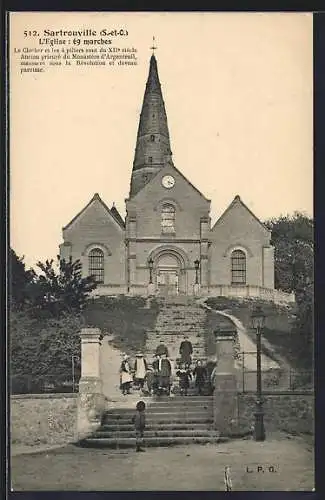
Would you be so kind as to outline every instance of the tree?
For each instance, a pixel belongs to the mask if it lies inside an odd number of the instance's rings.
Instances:
[[[18,257],[14,250],[10,248],[9,257],[9,277],[8,282],[9,288],[9,299],[11,308],[20,309],[24,307],[28,301],[29,290],[30,286],[34,283],[35,277],[35,272],[31,269],[27,270],[24,261],[24,257]]]
[[[299,212],[295,212],[293,216],[283,216],[266,221],[266,226],[272,231],[271,242],[275,248],[275,287],[288,292],[294,291],[297,296],[304,292],[307,287],[313,283],[313,260],[314,256],[313,225],[313,220],[307,216]]]
[[[303,366],[310,367],[313,353],[313,271],[314,253],[313,220],[307,216],[299,212],[295,212],[292,216],[282,216],[278,218],[267,221],[266,225],[272,232],[271,242],[275,247],[275,287],[288,292],[294,291],[297,305],[297,313],[293,331],[295,334],[295,344],[294,348],[299,357]]]
[[[35,318],[26,311],[13,311],[10,315],[10,372],[13,392],[31,392],[41,390],[45,383],[54,383],[59,386],[61,382],[72,381],[73,376],[72,371],[74,366],[74,375],[78,380],[80,373],[80,332],[83,322],[80,314],[61,313],[60,317]]]
[[[47,260],[43,263],[39,261],[36,266],[42,271],[35,280],[32,300],[35,306],[41,309],[44,309],[55,315],[65,312],[80,312],[84,307],[89,293],[95,289],[97,284],[92,276],[82,277],[82,265],[80,260],[72,261],[72,257],[67,261],[57,256],[56,266],[53,259]]]

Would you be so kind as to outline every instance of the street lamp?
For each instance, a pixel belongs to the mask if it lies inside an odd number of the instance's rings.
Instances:
[[[149,283],[152,284],[153,282],[152,274],[153,268],[153,260],[151,257],[148,261],[149,267]]]
[[[251,315],[252,326],[256,333],[257,355],[257,379],[256,402],[256,412],[254,413],[255,419],[255,441],[265,441],[264,415],[262,394],[261,361],[261,332],[264,327],[265,323],[265,316],[260,306],[257,306],[253,311]]]
[[[195,280],[195,284],[199,284],[199,278],[198,274],[200,263],[200,262],[197,258],[194,262],[196,275]]]

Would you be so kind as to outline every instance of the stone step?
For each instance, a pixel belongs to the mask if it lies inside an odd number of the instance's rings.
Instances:
[[[217,431],[209,429],[192,430],[186,429],[182,430],[178,429],[158,430],[148,430],[146,427],[145,432],[145,439],[153,437],[201,437],[216,437],[220,434]],[[111,432],[107,430],[99,430],[94,433],[93,437],[94,439],[101,438],[109,438],[114,437],[117,439],[118,437],[123,438],[130,438],[135,437],[135,433],[134,428],[132,431],[128,430],[122,430]]]
[[[164,345],[173,352],[177,351],[176,352],[177,354],[181,354],[179,352],[179,348],[172,343],[168,342],[164,342]],[[192,347],[194,352],[192,354],[196,352],[203,353],[201,352],[205,351],[205,346],[203,345],[196,346],[198,345]],[[151,342],[147,344],[147,348],[146,349],[147,351],[151,350],[156,350],[158,344],[155,342]]]
[[[168,343],[169,345],[173,345],[175,349],[179,350],[180,344],[177,339],[172,335],[163,335],[159,335],[150,337],[147,342],[147,345],[157,346],[161,340],[164,343]],[[202,337],[193,337],[192,339],[188,339],[191,341],[193,347],[201,347],[205,346],[205,339]]]
[[[146,414],[150,419],[150,416],[154,414],[167,413],[171,414],[176,413],[181,414],[188,413],[188,414],[193,412],[205,414],[205,412],[212,412],[213,404],[211,401],[198,404],[193,403],[191,404],[186,404],[187,397],[183,396],[184,404],[179,403],[171,404],[165,404],[165,402],[158,402],[151,405],[147,405],[146,410]],[[135,410],[126,408],[124,409],[116,410],[114,411],[110,410],[104,413],[106,414],[104,415],[111,416],[129,415],[133,416]]]
[[[213,421],[212,415],[203,413],[179,414],[175,411],[173,414],[163,413],[147,416],[147,421],[148,425],[160,423],[162,425],[166,423],[176,423],[189,424],[202,423],[211,424]],[[103,420],[103,424],[115,423],[118,421],[122,423],[131,422],[133,415],[123,415],[125,416],[105,418]]]
[[[146,411],[147,418],[150,419],[152,415],[161,414],[171,414],[171,412],[175,414],[178,414],[181,418],[186,412],[186,416],[192,413],[196,408],[196,413],[200,413],[199,414],[211,416],[213,413],[213,406],[203,406],[200,410],[200,406],[194,406],[194,409],[190,409],[188,406],[185,410],[180,404],[179,407],[174,407],[170,408],[161,406],[161,407],[152,409],[154,408],[149,407]]]
[[[206,314],[205,309],[202,308],[194,305],[189,305],[185,306],[179,305],[173,305],[169,304],[169,305],[162,307],[161,310],[163,310],[168,314],[175,313],[180,315],[193,314],[199,314],[204,315]]]
[[[167,325],[162,325],[156,333],[160,335],[161,334],[167,334],[165,335],[171,334],[178,338],[179,342],[183,341],[182,340],[185,335],[189,336],[195,336],[198,334],[202,336],[203,336],[205,328],[203,327],[201,328],[196,326],[194,327],[186,327],[188,326],[181,327],[177,327],[171,322]]]
[[[145,447],[164,446],[171,446],[193,444],[201,444],[222,442],[224,439],[212,435],[208,437],[195,437],[191,436],[173,437],[158,437],[160,438],[153,437],[145,438]],[[94,448],[135,448],[136,439],[132,437],[122,438],[117,438],[89,438],[79,442],[79,445],[83,447]]]
[[[160,398],[155,401],[160,404],[164,403],[169,404],[199,404],[213,402],[213,396],[208,395],[210,396],[202,395],[204,396],[186,397],[185,401],[183,396],[176,396],[171,399],[171,398],[167,396],[163,396],[159,397]]]
[[[209,424],[203,423],[194,424],[174,423],[164,423],[163,427],[159,424],[155,424],[146,422],[146,431],[159,431],[164,430],[197,431],[213,430],[213,423]],[[118,431],[120,430],[134,432],[134,425],[131,421],[130,423],[121,423],[117,424],[113,423],[107,423],[103,424],[97,432],[102,430],[109,432]]]
[[[210,414],[212,410],[212,404],[210,403],[199,406],[197,405],[189,405],[185,406],[181,405],[170,405],[170,406],[161,404],[156,409],[155,405],[147,406],[146,413],[148,418],[156,417],[160,415],[166,416],[166,412],[171,418],[175,415],[179,416],[202,415]],[[105,418],[120,418],[129,417],[134,415],[134,409],[130,408],[125,408],[122,410],[118,411],[109,411],[105,413]],[[186,399],[186,396],[183,397]]]
[[[155,337],[150,337],[147,341],[145,346],[149,346],[157,348],[161,340],[167,347],[167,343],[168,345],[173,347],[173,350],[175,350],[179,351],[180,346],[178,341],[174,338],[171,336],[162,336],[162,335]],[[205,339],[195,337],[197,338],[190,339],[193,349],[197,348],[201,349],[205,347]]]
[[[147,410],[162,408],[183,408],[187,409],[211,407],[213,406],[213,400],[207,395],[205,400],[202,396],[198,396],[194,399],[190,399],[193,397],[191,395],[187,396],[177,396],[180,399],[176,399],[176,396],[170,398],[172,399],[169,402],[162,400],[158,397],[151,403],[147,404]],[[197,399],[198,401],[194,400]]]
[[[178,346],[179,349],[181,343],[181,339],[174,332],[170,333],[160,332],[161,333],[150,334],[150,336],[149,337],[147,333],[147,340],[152,342],[167,341],[172,342]],[[190,343],[205,343],[205,338],[203,334],[197,335],[199,334],[191,335],[193,336],[188,335]]]
[[[173,327],[173,325],[168,325],[168,328],[164,328],[156,329],[152,331],[148,330],[146,332],[148,336],[148,334],[157,336],[158,335],[168,335],[170,334],[175,336],[179,341],[180,343],[183,339],[183,337],[186,333],[189,337],[189,332],[187,328],[186,331],[181,332]],[[192,332],[191,330],[192,337],[198,335],[203,337],[204,335],[204,328],[193,328]]]
[[[171,347],[178,352],[179,352],[179,346],[178,342],[171,338],[159,336],[160,337],[148,339],[146,345],[152,347],[157,348],[161,340],[167,347],[167,345]],[[204,340],[200,341],[194,341],[194,339],[193,338],[192,345],[193,349],[197,348],[200,349],[205,348],[205,342]]]
[[[165,318],[164,321],[157,321],[155,329],[160,328],[161,328],[165,326],[173,327],[176,331],[177,330],[181,327],[183,331],[187,328],[198,329],[205,327],[206,321],[198,318],[194,319],[185,319]]]
[[[156,338],[150,338],[145,345],[156,348],[160,343],[160,341],[167,346],[173,347],[173,351],[175,351],[179,352],[179,344],[175,339],[161,336],[160,336]],[[205,342],[202,338],[202,340],[193,339],[192,344],[193,349],[201,349],[206,347]]]
[[[186,319],[164,318],[164,320],[158,321],[156,323],[155,329],[165,327],[163,326],[168,326],[173,327],[176,331],[180,327],[184,328],[182,329],[189,328],[194,328],[192,329],[198,328],[196,329],[202,328],[206,325],[206,321],[200,318],[192,319],[186,318],[188,319]]]

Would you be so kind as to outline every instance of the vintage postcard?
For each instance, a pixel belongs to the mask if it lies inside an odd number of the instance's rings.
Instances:
[[[16,491],[254,491],[313,491],[314,483],[313,276],[313,19],[310,13],[14,12],[9,14],[10,268],[10,320],[11,490]]]

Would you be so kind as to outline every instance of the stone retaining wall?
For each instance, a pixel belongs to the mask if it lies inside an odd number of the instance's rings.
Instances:
[[[64,444],[76,441],[77,423],[77,410],[78,394],[53,394],[25,395],[12,395],[10,399],[11,444],[27,445],[31,446],[43,444],[50,445]]]
[[[264,419],[266,432],[270,432],[278,430],[294,434],[314,434],[314,395],[299,395],[292,394],[288,395],[282,394],[264,395],[264,408],[265,414]],[[249,430],[254,421],[255,402],[256,398],[254,394],[247,394],[239,393],[237,411],[239,425],[241,430]]]

